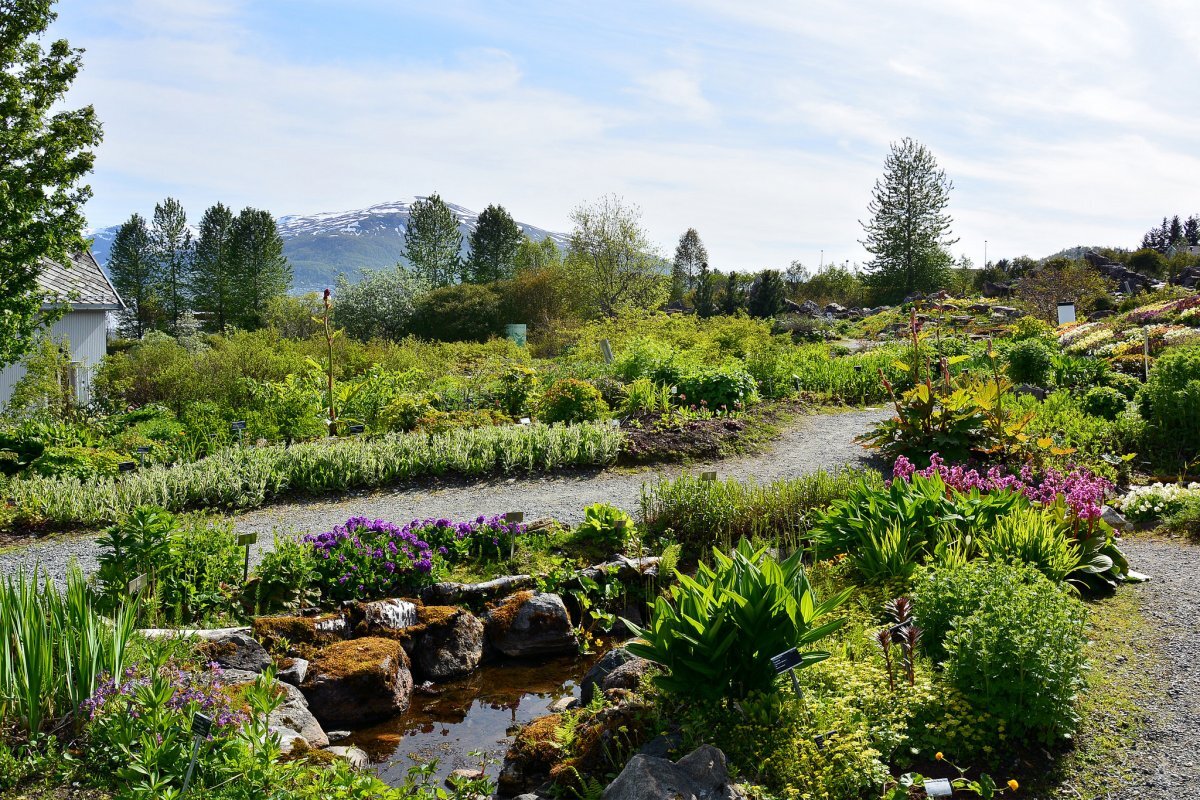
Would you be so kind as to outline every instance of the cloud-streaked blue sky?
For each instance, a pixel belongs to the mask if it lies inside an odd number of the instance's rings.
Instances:
[[[959,251],[980,262],[986,238],[989,256],[1042,255],[1077,243],[1133,246],[1163,213],[1200,213],[1200,5],[1191,0],[962,2],[958,0],[603,2],[487,2],[483,0],[61,0],[53,32],[86,49],[85,68],[69,100],[94,104],[105,126],[87,215],[94,226],[113,224],[169,195],[179,197],[195,218],[211,202],[264,207],[277,214],[344,210],[433,192],[471,209],[502,202],[520,219],[549,229],[568,230],[570,209],[612,191],[641,206],[650,236],[668,254],[687,226],[699,229],[716,267],[758,268],[863,257],[859,226],[890,141],[911,135],[931,148],[955,184],[951,205]]]

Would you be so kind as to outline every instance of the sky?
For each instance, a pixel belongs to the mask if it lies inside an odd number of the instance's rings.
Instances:
[[[715,268],[754,269],[865,260],[860,225],[891,142],[910,136],[928,146],[953,182],[954,253],[973,259],[1040,256],[1079,244],[1133,247],[1162,215],[1200,213],[1200,4],[1190,0],[1010,0],[1004,3],[955,0],[694,0],[690,2],[439,0],[60,0],[51,33],[85,49],[84,68],[67,102],[94,105],[104,125],[87,213],[91,226],[113,225],[169,196],[179,197],[194,219],[211,203],[266,208],[277,215],[348,210],[429,193],[474,210],[499,202],[524,223],[569,232],[571,209],[611,192],[640,207],[650,239],[668,256],[687,227],[698,229]]]

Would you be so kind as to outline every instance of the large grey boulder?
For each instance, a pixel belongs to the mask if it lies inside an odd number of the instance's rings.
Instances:
[[[496,650],[509,657],[526,657],[578,653],[578,642],[566,606],[557,594],[526,591],[511,595],[488,611],[485,622],[489,640]]]
[[[224,635],[208,639],[200,648],[201,655],[208,660],[216,663],[225,670],[237,670],[255,673],[260,673],[272,663],[271,657],[260,642],[245,633],[239,632],[232,632]]]
[[[310,710],[304,694],[297,687],[281,682],[278,687],[285,693],[284,701],[268,717],[268,725],[294,731],[304,738],[308,745],[314,748],[323,748],[329,745],[330,741],[323,728]]]
[[[747,796],[730,782],[723,751],[705,744],[675,763],[665,759],[638,754],[633,757],[614,781],[608,786],[603,795],[605,800],[742,800]]]
[[[357,727],[397,715],[409,707],[413,685],[408,659],[400,642],[383,637],[366,637],[331,644],[320,651],[310,665],[302,690],[314,716],[325,726]]]
[[[614,671],[626,663],[638,658],[622,647],[611,650],[598,659],[581,681],[580,704],[586,706],[590,704],[598,688],[602,692],[605,688],[602,683]]]
[[[468,611],[457,609],[449,618],[428,625],[418,637],[412,651],[413,668],[419,678],[424,680],[441,681],[464,676],[476,670],[483,659],[484,641],[484,624]]]

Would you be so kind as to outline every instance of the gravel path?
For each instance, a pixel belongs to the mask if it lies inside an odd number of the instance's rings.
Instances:
[[[359,515],[403,521],[428,517],[472,518],[478,515],[522,511],[528,520],[547,517],[575,523],[581,519],[584,506],[605,501],[634,512],[639,508],[642,484],[683,471],[673,465],[661,468],[590,471],[539,477],[474,481],[447,481],[389,490],[341,495],[334,499],[277,504],[238,515],[233,520],[239,533],[258,532],[260,540],[251,555],[255,562],[271,544],[273,530],[304,532],[327,530],[352,516]],[[822,413],[802,417],[786,429],[764,453],[688,466],[689,471],[717,470],[720,477],[753,478],[763,482],[863,462],[867,454],[853,439],[889,414],[878,408],[832,414]],[[37,563],[55,579],[63,577],[72,559],[88,574],[97,568],[94,534],[56,536],[0,552],[0,575]]]
[[[1146,676],[1147,685],[1155,688],[1146,702],[1145,726],[1137,744],[1133,781],[1113,797],[1147,800],[1177,800],[1200,797],[1200,625],[1200,547],[1172,540],[1143,538],[1125,540],[1122,545],[1133,568],[1151,576],[1151,580],[1136,587],[1143,613],[1161,638],[1159,661]]]

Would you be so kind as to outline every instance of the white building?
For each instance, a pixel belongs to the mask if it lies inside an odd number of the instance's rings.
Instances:
[[[92,373],[107,351],[107,315],[124,307],[119,295],[89,250],[72,255],[66,266],[45,259],[38,283],[43,292],[68,306],[68,311],[49,328],[49,335],[56,341],[69,342],[77,400],[82,403],[90,401]],[[14,387],[26,371],[20,363],[0,370],[0,406],[7,405]]]

